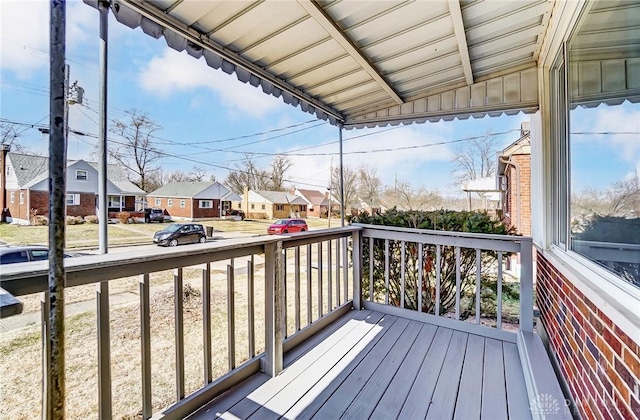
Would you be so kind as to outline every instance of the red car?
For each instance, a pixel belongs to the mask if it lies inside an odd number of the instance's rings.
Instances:
[[[269,234],[278,234],[308,231],[308,227],[305,221],[301,219],[280,219],[275,222],[268,227],[267,232]]]

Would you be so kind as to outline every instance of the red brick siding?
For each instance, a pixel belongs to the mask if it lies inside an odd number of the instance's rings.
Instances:
[[[199,208],[199,199],[194,199],[188,198],[184,199],[178,198],[172,198],[172,206],[169,208],[168,201],[169,199],[164,197],[160,198],[160,205],[157,205],[155,201],[157,197],[149,197],[147,200],[147,207],[158,207],[164,209],[166,214],[178,218],[192,219],[219,217],[219,200],[211,200],[213,208]],[[179,207],[181,200],[185,200],[186,204],[184,208]]]
[[[519,233],[525,236],[531,236],[531,162],[530,155],[515,155],[511,156],[511,161],[520,167],[520,222],[518,226],[518,209],[516,208],[518,203],[518,195],[516,170],[513,165],[508,165],[506,173],[507,181],[507,190],[505,194],[505,200],[503,204],[503,222],[509,225],[514,225]]]
[[[548,334],[550,348],[557,358],[563,375],[566,380],[580,415],[587,419],[613,419],[617,418],[632,419],[640,419],[640,344],[622,331],[547,260],[542,255],[537,254],[537,304],[540,310],[542,323]]]
[[[66,214],[70,216],[79,216],[96,215],[96,195],[93,193],[80,193],[79,196],[80,201],[78,205],[67,205]]]

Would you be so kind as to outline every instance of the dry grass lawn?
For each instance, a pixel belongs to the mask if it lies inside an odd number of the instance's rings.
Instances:
[[[39,327],[29,326],[21,329],[2,333],[0,339],[0,392],[4,403],[0,406],[0,418],[31,419],[39,416],[41,404],[41,345]],[[141,406],[140,315],[139,302],[135,301],[111,307],[111,344],[113,411],[114,419],[137,419]],[[95,309],[66,319],[66,358],[67,418],[97,418],[97,338]],[[175,361],[173,275],[170,271],[151,274],[151,299],[152,399],[154,413],[175,402]],[[185,387],[187,395],[203,386],[202,309],[202,277],[200,268],[192,267],[184,270]],[[213,272],[211,281],[212,347],[214,378],[228,372],[227,313],[227,285],[226,272],[220,270]],[[236,366],[248,360],[248,309],[246,263],[244,259],[235,259],[235,318]],[[256,352],[262,352],[264,348],[264,280],[263,267],[256,267],[254,297]],[[294,334],[294,281],[293,256],[287,259],[287,334]],[[301,327],[306,326],[307,300],[306,248],[301,248]],[[110,281],[110,294],[126,291],[137,293],[139,280],[132,278]],[[66,303],[95,295],[95,285],[66,289]],[[318,319],[317,300],[318,272],[312,269],[312,321]],[[327,313],[328,279],[327,260],[323,270],[323,312]],[[39,296],[34,296],[27,306],[32,310],[38,307]],[[336,287],[335,258],[332,269],[334,296]],[[351,278],[349,278],[349,296],[352,296]]]

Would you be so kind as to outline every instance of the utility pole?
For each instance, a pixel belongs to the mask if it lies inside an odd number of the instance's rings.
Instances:
[[[332,182],[333,174],[333,158],[331,159],[330,172],[330,179],[328,191],[329,191],[329,205],[327,217],[328,217],[328,228],[330,228],[331,224],[332,201],[332,194],[333,186]]]

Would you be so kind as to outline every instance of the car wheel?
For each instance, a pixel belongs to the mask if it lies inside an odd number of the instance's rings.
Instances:
[[[200,236],[199,238],[199,242],[202,243],[206,243],[206,237],[204,236]]]
[[[168,244],[170,247],[174,247],[178,245],[178,241],[175,239],[171,239],[173,240],[170,240]]]
[[[301,231],[301,232],[305,232],[306,229],[302,228]]]

